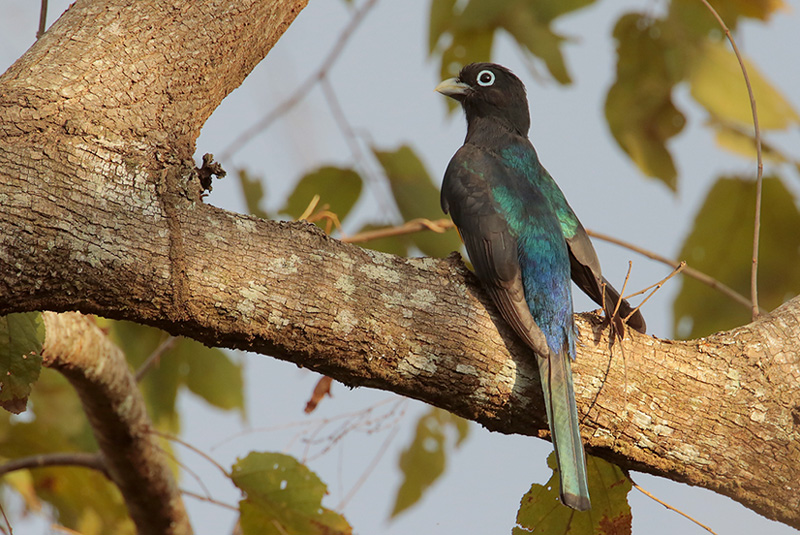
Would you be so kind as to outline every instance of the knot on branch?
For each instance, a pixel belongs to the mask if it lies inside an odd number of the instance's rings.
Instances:
[[[218,162],[215,162],[213,154],[207,153],[202,156],[202,166],[199,168],[195,168],[197,174],[200,180],[201,187],[203,192],[210,192],[212,189],[212,176],[217,176],[217,178],[223,178],[227,173]]]

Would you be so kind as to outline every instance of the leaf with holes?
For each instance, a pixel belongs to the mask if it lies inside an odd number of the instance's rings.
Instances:
[[[251,452],[248,456],[237,461],[232,468],[231,479],[247,496],[240,502],[241,524],[243,535],[343,535],[352,533],[352,529],[343,516],[321,506],[321,501],[327,490],[326,485],[310,470],[291,456],[277,453]]]
[[[523,496],[517,516],[517,525],[512,531],[512,535],[525,535],[531,533],[541,533],[571,535],[630,535],[632,527],[632,513],[626,497],[632,488],[630,480],[624,475],[619,467],[597,457],[587,456],[586,460],[589,491],[592,507],[589,511],[579,512],[561,504],[559,497],[559,475],[554,452],[549,455],[547,462],[553,473],[546,485],[533,484],[528,492]]]

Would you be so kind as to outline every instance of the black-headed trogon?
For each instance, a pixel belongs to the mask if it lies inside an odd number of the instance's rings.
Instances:
[[[536,354],[549,425],[561,476],[560,498],[564,504],[578,510],[590,509],[584,450],[579,431],[570,362],[575,356],[575,333],[570,278],[611,316],[620,295],[602,276],[598,258],[586,232],[553,179],[540,163],[536,152],[528,138],[530,119],[524,84],[508,69],[492,63],[474,63],[463,67],[458,77],[443,81],[435,90],[460,102],[465,112],[468,126],[465,142],[452,158],[445,172],[441,195],[442,209],[450,214],[462,238],[477,276],[504,318]],[[638,310],[627,322],[634,329],[644,332],[645,322]],[[622,300],[619,315],[625,317],[632,312],[630,305]]]

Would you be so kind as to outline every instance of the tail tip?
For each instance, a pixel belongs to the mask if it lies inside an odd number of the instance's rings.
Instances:
[[[562,503],[567,506],[578,511],[586,511],[590,509],[591,505],[590,500],[588,495],[584,496],[579,495],[570,493],[562,493],[561,498]]]

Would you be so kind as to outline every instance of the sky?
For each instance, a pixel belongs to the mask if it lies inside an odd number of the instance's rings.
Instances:
[[[499,435],[472,423],[468,440],[449,457],[446,472],[415,507],[391,522],[388,518],[401,477],[397,464],[401,450],[410,443],[418,417],[427,410],[426,405],[385,392],[334,384],[332,395],[309,417],[302,410],[319,376],[269,357],[236,352],[246,369],[247,417],[216,411],[187,393],[179,399],[184,416],[182,438],[226,466],[253,450],[286,452],[306,461],[330,488],[323,505],[343,512],[358,534],[403,534],[510,533],[519,501],[532,483],[544,483],[550,475],[545,463],[552,444],[532,437]],[[722,173],[755,174],[755,164],[717,149],[711,136],[702,126],[706,113],[693,102],[684,86],[676,89],[676,103],[689,117],[687,129],[670,143],[679,171],[679,191],[675,195],[658,182],[644,177],[612,140],[602,111],[605,95],[614,75],[615,49],[609,33],[619,15],[630,10],[660,10],[662,2],[605,1],[559,20],[555,28],[573,39],[563,48],[574,85],[565,87],[533,77],[512,41],[502,36],[494,47],[494,59],[516,71],[527,85],[532,118],[531,138],[542,160],[587,228],[608,234],[675,258],[713,179]],[[437,182],[465,134],[462,114],[447,115],[444,97],[432,92],[439,79],[438,63],[427,56],[428,0],[382,1],[369,12],[330,71],[329,79],[357,136],[360,150],[391,150],[402,144],[412,144]],[[235,138],[293,94],[305,79],[317,71],[352,16],[352,9],[340,0],[319,0],[310,4],[243,85],[229,96],[209,119],[197,143],[197,161],[205,153],[224,154]],[[230,177],[216,182],[207,202],[237,212],[246,211],[233,171],[243,168],[265,180],[267,210],[278,209],[301,175],[323,165],[352,165],[354,158],[318,86],[299,105],[222,162]],[[737,37],[740,47],[800,110],[799,1],[789,0],[789,8],[766,25],[746,22]],[[720,533],[785,534],[795,531],[764,518],[721,495],[636,472],[633,480],[660,498]],[[0,70],[4,70],[32,44],[38,19],[38,2],[6,0],[0,26]],[[644,287],[667,275],[669,268],[612,245],[595,242],[606,277],[619,286],[632,259],[631,287]],[[630,495],[634,533],[693,535],[707,532],[634,490]],[[385,209],[389,193],[372,161],[360,162],[370,178],[347,231],[354,232],[363,222],[398,223],[397,214]],[[186,449],[181,458],[197,477],[185,473],[181,486],[203,493],[198,477],[214,498],[235,505],[240,494],[211,464]],[[191,518],[197,534],[230,533],[236,515],[223,508],[186,498]],[[672,336],[672,301],[680,285],[672,284],[657,294],[643,309],[651,335]],[[34,518],[15,527],[26,533],[49,533],[46,520]],[[771,140],[798,153],[798,131]],[[50,0],[49,24],[69,6],[64,0]],[[575,292],[576,310],[594,309],[587,299]],[[800,182],[796,173],[786,175],[788,184],[797,195]]]

